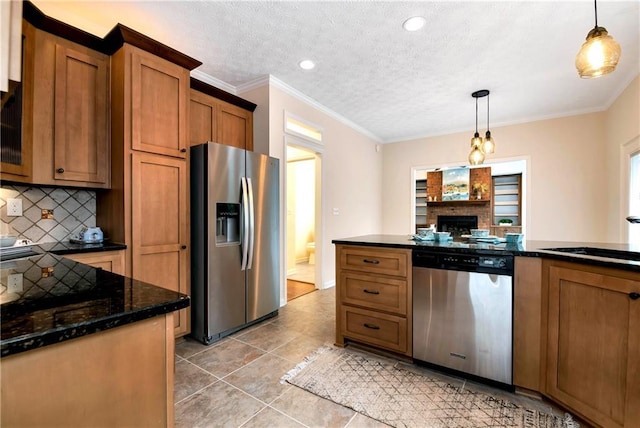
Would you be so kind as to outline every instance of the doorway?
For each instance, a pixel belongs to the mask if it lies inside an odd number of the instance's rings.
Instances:
[[[316,219],[317,157],[316,153],[306,148],[288,142],[286,149],[287,168],[286,173],[287,240],[286,245],[287,291],[287,301],[291,300],[316,290]]]

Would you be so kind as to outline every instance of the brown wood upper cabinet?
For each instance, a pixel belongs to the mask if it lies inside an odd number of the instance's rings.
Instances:
[[[24,37],[22,131],[22,165],[20,170],[13,168],[5,169],[3,164],[3,179],[34,184],[81,187],[110,188],[109,113],[109,79],[110,73],[109,56],[35,28],[24,20],[23,25]]]
[[[640,343],[640,301],[637,297],[640,292],[640,277],[638,273],[563,262],[545,261],[542,270],[548,277],[548,317],[546,373],[546,387],[544,392],[553,399],[567,406],[599,426],[612,427],[640,427]]]
[[[129,52],[131,64],[131,115],[132,149],[181,158],[186,158],[188,135],[188,121],[187,114],[189,95],[189,73],[187,69],[134,47],[125,47]]]
[[[191,88],[190,113],[190,145],[194,145],[209,141],[212,141],[253,151],[253,113],[249,111]]]

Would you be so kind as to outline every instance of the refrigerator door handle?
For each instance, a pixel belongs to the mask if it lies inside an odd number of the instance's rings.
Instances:
[[[249,195],[247,187],[247,177],[241,177],[242,203],[243,220],[242,225],[242,253],[241,270],[244,271],[247,269],[247,265],[249,250],[249,230],[250,217],[249,208],[250,210],[249,201]]]
[[[255,234],[255,219],[254,198],[252,180],[251,178],[247,177],[248,196],[249,206],[249,226],[248,230],[249,234],[249,245],[248,256],[247,269],[252,269],[253,259],[254,254]]]

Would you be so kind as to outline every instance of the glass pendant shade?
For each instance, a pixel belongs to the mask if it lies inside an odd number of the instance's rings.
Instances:
[[[609,73],[615,70],[621,54],[621,47],[608,33],[606,29],[602,27],[596,27],[590,31],[575,60],[575,66],[581,78],[596,78]]]
[[[483,163],[485,158],[484,154],[480,148],[480,146],[475,146],[471,151],[469,155],[469,163],[472,165],[479,165]]]
[[[482,148],[482,151],[486,154],[490,154],[494,153],[495,147],[495,143],[492,137],[491,136],[491,132],[487,130],[486,135]]]
[[[482,137],[480,137],[478,132],[475,132],[475,133],[471,140],[471,144],[470,146],[471,148],[475,148],[476,147],[481,148],[483,144],[483,140]]]

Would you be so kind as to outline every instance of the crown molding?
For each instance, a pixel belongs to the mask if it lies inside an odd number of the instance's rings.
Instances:
[[[238,86],[236,89],[239,95],[250,90],[267,85],[276,88],[289,95],[303,102],[349,127],[361,134],[379,143],[383,142],[380,138],[364,128],[358,125],[320,103],[314,99],[306,95],[272,75],[267,75]]]
[[[198,70],[192,70],[190,73],[191,77],[196,78],[196,79],[215,87],[230,93],[237,96],[237,91],[235,86],[229,84],[221,80],[215,78],[209,75]]]

